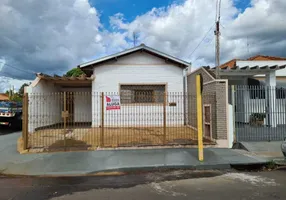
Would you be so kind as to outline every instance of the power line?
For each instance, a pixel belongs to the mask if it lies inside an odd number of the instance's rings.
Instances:
[[[208,31],[206,33],[202,39],[194,49],[188,57],[191,57],[192,55],[197,49],[205,39],[210,31],[211,31],[215,24],[212,24],[212,25]]]
[[[5,65],[17,70],[30,74],[35,74],[35,72],[29,72],[25,70],[17,68],[17,67],[11,65],[4,62],[0,62],[1,63],[3,63]]]
[[[213,38],[207,43],[207,47],[211,44],[212,44],[214,38]],[[199,59],[199,55],[194,61],[191,62],[193,62],[197,61]]]

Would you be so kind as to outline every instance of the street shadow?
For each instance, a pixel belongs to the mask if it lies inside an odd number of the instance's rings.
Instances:
[[[0,136],[3,135],[5,135],[20,131],[22,130],[22,127],[11,127],[0,125]]]

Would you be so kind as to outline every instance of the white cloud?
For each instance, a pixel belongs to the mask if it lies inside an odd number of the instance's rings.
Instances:
[[[91,6],[87,0],[46,0],[42,1],[30,0],[1,0],[0,7],[0,18],[10,20],[0,20],[0,55],[9,65],[22,69],[22,72],[6,65],[1,70],[2,75],[20,79],[33,79],[35,75],[30,72],[62,73],[82,62],[101,56],[116,52],[132,46],[132,35],[134,31],[139,35],[137,44],[143,42],[152,47],[192,62],[195,67],[203,65],[214,65],[214,34],[215,8],[216,0],[187,0],[180,3],[174,3],[168,7],[154,8],[130,22],[124,19],[124,14],[120,13],[110,17],[111,31],[106,30],[100,21],[100,17],[96,8]],[[286,12],[286,0],[251,0],[251,6],[241,13],[234,5],[235,0],[223,0],[221,14],[221,58],[222,62],[234,58],[251,56],[257,54],[266,54],[286,57]],[[203,38],[208,33],[198,49],[193,54],[192,52]],[[2,89],[5,82],[11,81],[0,77]]]
[[[132,31],[137,31],[140,35],[139,39],[146,44],[184,59],[192,61],[196,67],[203,65],[214,65],[215,48],[213,27],[200,46],[191,56],[191,54],[215,21],[215,0],[188,0],[181,4],[174,4],[166,8],[155,8],[143,15],[139,16],[133,21],[129,23],[124,21],[124,16],[121,14],[113,16],[110,21],[115,30],[124,30],[131,39]],[[223,62],[233,58],[251,56],[257,54],[264,54],[280,56],[286,56],[286,23],[285,18],[286,0],[253,0],[250,7],[246,9],[243,13],[239,13],[239,9],[234,6],[234,1],[228,0],[222,1],[221,14],[221,59]]]
[[[109,51],[110,47],[116,51],[119,46],[125,44],[121,41],[118,45],[118,39],[116,37],[111,37],[110,33],[104,30],[100,22],[97,10],[89,4],[88,0],[70,0],[66,1],[58,0],[33,1],[29,0],[6,0],[1,2],[0,7],[0,18],[10,20],[1,20],[0,23],[1,30],[0,35],[0,56],[4,57],[10,65],[16,66],[34,72],[57,73],[62,73],[82,62],[84,60],[100,56]],[[5,66],[2,73],[12,72],[16,78],[33,78],[34,74],[20,73],[20,72]]]
[[[0,76],[0,93],[3,93],[9,89],[13,86],[16,92],[17,91],[18,91],[23,84],[25,83],[29,83],[32,81],[28,80],[21,80],[7,77],[3,76]]]
[[[209,63],[213,61],[214,48],[213,33],[215,18],[215,8],[216,2],[207,0],[189,0],[181,4],[174,4],[166,8],[155,8],[143,15],[139,16],[133,21],[130,23],[124,23],[124,17],[122,14],[113,16],[110,21],[114,28],[125,30],[131,39],[133,30],[134,31],[138,32],[140,36],[139,39],[146,44],[185,59],[190,60],[199,60],[203,63]],[[222,2],[222,21],[226,26],[231,22],[238,11],[233,5],[232,1],[228,0]],[[213,28],[209,33],[204,41],[194,54],[191,57],[190,55],[193,50],[212,26]]]

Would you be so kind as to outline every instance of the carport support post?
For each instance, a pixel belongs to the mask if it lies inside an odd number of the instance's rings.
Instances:
[[[276,76],[275,71],[273,71],[266,74],[266,94],[266,104],[268,113],[266,117],[267,125],[269,125],[272,127],[276,127],[277,125],[276,118],[275,114],[276,116]]]
[[[163,111],[163,130],[164,134],[163,139],[163,144],[166,144],[166,103],[167,99],[166,96],[166,92],[164,92],[164,96]]]
[[[101,95],[101,127],[100,142],[100,147],[103,147],[104,145],[104,92],[102,92]]]
[[[28,145],[28,94],[26,93],[24,93],[23,104],[23,108],[22,112],[23,118],[22,125],[23,129],[22,132],[23,136],[22,134],[23,142],[23,149],[26,150]]]
[[[197,121],[198,139],[198,155],[199,161],[203,161],[204,160],[203,151],[203,145],[202,128],[202,106],[201,83],[201,79],[200,75],[196,75],[196,87],[197,109]]]

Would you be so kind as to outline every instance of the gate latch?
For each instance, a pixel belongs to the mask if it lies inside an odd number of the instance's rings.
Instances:
[[[67,111],[62,111],[62,118],[68,118],[69,116],[69,112]]]

